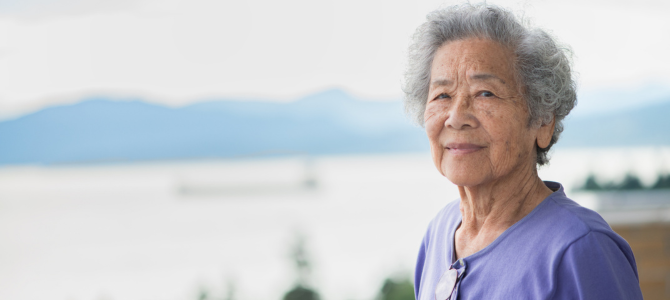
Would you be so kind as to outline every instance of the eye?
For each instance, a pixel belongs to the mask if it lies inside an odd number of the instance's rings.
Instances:
[[[495,97],[495,94],[491,93],[493,92],[487,91],[483,91],[479,93],[480,96],[487,97]]]
[[[436,98],[435,96],[435,99],[449,99],[451,98],[450,95],[449,95],[445,93],[443,93],[439,94]]]

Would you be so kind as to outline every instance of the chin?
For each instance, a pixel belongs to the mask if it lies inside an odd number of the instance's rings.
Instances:
[[[487,176],[483,176],[482,172],[477,172],[472,170],[479,170],[476,168],[481,166],[466,166],[462,164],[452,164],[447,165],[443,165],[441,169],[441,173],[450,181],[454,184],[458,186],[476,186],[482,184],[485,180]]]

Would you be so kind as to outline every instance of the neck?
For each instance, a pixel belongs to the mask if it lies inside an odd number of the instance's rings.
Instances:
[[[456,236],[457,256],[461,258],[477,252],[492,242],[508,228],[527,215],[552,192],[540,179],[534,165],[521,172],[514,172],[515,174],[491,183],[475,186],[459,186],[461,199],[460,208],[463,219]]]

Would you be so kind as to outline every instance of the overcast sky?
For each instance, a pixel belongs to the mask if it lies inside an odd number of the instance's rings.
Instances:
[[[328,88],[342,88],[359,97],[374,99],[400,99],[400,85],[409,37],[430,10],[455,1],[396,1],[346,0],[328,1],[298,0],[284,1],[144,0],[23,0],[19,1],[0,1],[0,118],[25,113],[48,105],[75,102],[90,96],[133,97],[173,105],[214,98],[259,98],[286,101]],[[489,1],[522,13],[535,24],[548,30],[574,50],[581,91],[606,90],[634,90],[650,86],[670,85],[670,5],[668,1],[597,1],[548,0],[544,1]]]

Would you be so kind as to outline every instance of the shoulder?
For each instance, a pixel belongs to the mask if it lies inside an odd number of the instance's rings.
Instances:
[[[552,237],[559,240],[566,246],[590,233],[595,232],[602,234],[618,242],[628,244],[619,235],[615,233],[603,218],[596,212],[580,205],[566,196],[562,187],[556,183],[547,182],[548,186],[552,184],[558,185],[559,189],[551,195],[531,213],[536,215],[529,219],[533,219],[532,225],[553,233]]]
[[[580,205],[567,197],[561,188],[550,196],[533,211],[522,233],[531,243],[541,247],[546,247],[547,253],[553,253],[557,259],[576,243],[581,243],[596,238],[600,241],[609,241],[603,245],[614,248],[618,251],[624,253],[629,263],[633,265],[635,264],[631,249],[627,242],[615,232],[611,228],[603,218],[596,212]]]
[[[607,223],[597,212],[581,206],[567,197],[561,189],[548,198],[545,208],[544,225],[553,227],[548,232],[554,233],[550,239],[555,241],[560,251],[555,252],[554,268],[555,299],[641,299],[636,265],[632,250],[626,241],[611,229]]]
[[[591,233],[597,233],[605,236],[619,243],[627,244],[627,242],[615,232],[611,228],[607,222],[597,212],[582,206],[570,199],[562,193],[550,198],[550,202],[548,206],[554,216],[552,217],[554,224],[559,224],[563,227],[571,230],[571,236],[570,240],[577,240]]]
[[[561,257],[555,272],[555,281],[556,286],[554,299],[642,299],[638,276],[635,261],[631,250],[626,243],[622,244],[603,232],[591,231],[570,244]]]

